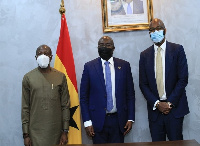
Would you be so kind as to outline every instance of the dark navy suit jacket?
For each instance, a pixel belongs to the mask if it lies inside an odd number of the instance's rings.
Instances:
[[[102,130],[103,127],[106,114],[107,100],[106,88],[105,83],[102,65],[101,58],[99,57],[85,64],[83,72],[81,81],[80,94],[80,100],[81,110],[83,122],[91,120],[94,128],[94,130],[98,132]],[[115,74],[115,92],[117,112],[120,128],[121,131],[124,132],[124,127],[127,121],[130,120],[135,120],[135,94],[133,80],[130,65],[129,63],[123,60],[117,58],[113,58],[114,62]]]
[[[174,106],[171,111],[175,118],[183,117],[185,115],[189,113],[188,103],[187,100],[185,88],[187,86],[188,82],[188,68],[186,56],[183,47],[180,45],[168,42],[166,42],[166,46],[165,67],[165,88],[167,97],[167,101],[171,102]],[[157,109],[153,111],[153,107],[156,101],[160,99],[158,94],[155,76],[154,65],[154,47],[152,44],[152,46],[142,52],[141,52],[140,56],[139,67],[139,82],[140,88],[143,94],[147,101],[148,114],[149,120],[154,121],[156,120],[159,112]]]

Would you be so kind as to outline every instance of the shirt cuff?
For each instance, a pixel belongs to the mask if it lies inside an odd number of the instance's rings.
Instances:
[[[156,110],[156,106],[159,101],[160,100],[157,100],[154,105],[153,110]]]
[[[134,121],[132,120],[127,120],[130,121],[134,123]]]
[[[89,121],[85,121],[84,123],[84,127],[87,127],[92,126],[92,121],[90,119]]]

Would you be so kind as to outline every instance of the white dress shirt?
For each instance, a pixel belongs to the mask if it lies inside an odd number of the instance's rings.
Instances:
[[[115,89],[115,71],[113,57],[112,57],[108,60],[111,74],[112,89],[112,94],[113,104],[113,108],[109,113],[113,113],[117,112],[116,104]],[[106,85],[105,67],[105,64],[103,64],[107,61],[105,60],[104,60],[101,58],[103,70],[104,77],[105,83]],[[106,112],[108,113],[108,111]]]
[[[160,99],[161,100],[166,100],[167,99],[166,95],[165,84],[165,62],[166,48],[166,38],[164,42],[160,47],[161,47],[161,51],[160,51],[162,59],[163,73],[163,81],[164,89],[164,93]],[[157,50],[159,46],[156,46],[154,43],[154,53],[155,51],[154,60],[154,64],[155,76],[155,80],[156,78],[156,64]],[[157,100],[154,105],[153,110],[157,109],[156,108],[156,104],[160,101],[158,100]]]

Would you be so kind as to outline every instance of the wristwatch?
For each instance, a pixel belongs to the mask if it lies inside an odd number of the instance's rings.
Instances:
[[[69,131],[70,130],[64,129],[63,128],[63,132],[68,133]]]

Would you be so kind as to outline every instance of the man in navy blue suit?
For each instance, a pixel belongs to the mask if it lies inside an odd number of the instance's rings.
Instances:
[[[182,132],[183,126],[183,120],[185,115],[189,113],[189,111],[185,88],[188,83],[188,68],[186,56],[182,45],[177,44],[166,41],[165,35],[166,33],[166,29],[164,24],[161,20],[156,18],[151,21],[149,28],[149,33],[152,40],[154,44],[142,52],[141,52],[139,64],[139,82],[140,88],[143,94],[147,101],[149,125],[152,141],[165,141],[167,136],[170,141],[175,140],[182,140],[183,138]]]
[[[132,128],[132,125],[135,119],[135,94],[133,81],[130,64],[126,61],[113,57],[113,52],[115,48],[112,38],[104,36],[99,39],[98,45],[98,52],[100,57],[88,62],[84,66],[81,82],[80,93],[80,102],[83,122],[88,136],[92,137],[94,144],[103,143],[124,143],[124,136],[129,133]]]

